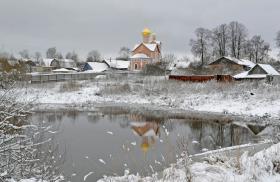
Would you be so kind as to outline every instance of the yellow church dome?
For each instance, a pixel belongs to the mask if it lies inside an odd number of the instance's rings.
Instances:
[[[152,33],[150,29],[146,28],[142,31],[142,33],[144,36],[148,36],[152,34],[150,33]]]

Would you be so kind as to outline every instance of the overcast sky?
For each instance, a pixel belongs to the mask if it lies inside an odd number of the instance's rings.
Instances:
[[[16,54],[23,49],[27,49],[30,51],[40,51],[44,55],[47,48],[54,46],[64,54],[68,51],[74,50],[84,57],[90,50],[95,49],[99,50],[104,57],[116,56],[120,47],[125,46],[132,48],[135,44],[141,41],[141,32],[143,28],[147,27],[157,34],[157,38],[163,42],[164,53],[173,52],[182,55],[189,53],[189,39],[193,37],[194,30],[199,27],[203,27],[211,29],[217,25],[223,23],[227,23],[234,20],[243,23],[248,28],[250,35],[259,34],[274,47],[274,41],[277,31],[280,30],[280,0],[165,0],[0,0],[0,50],[4,50]]]

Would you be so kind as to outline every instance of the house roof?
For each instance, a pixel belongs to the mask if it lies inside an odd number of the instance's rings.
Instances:
[[[85,63],[88,64],[92,69],[93,70],[88,70],[85,72],[102,72],[107,70],[108,69],[108,65],[107,64],[103,62],[104,63],[98,62],[89,62]]]
[[[157,47],[158,44],[156,43],[157,44],[153,43],[148,43],[150,44],[144,43],[140,43],[142,44],[136,44],[133,49],[132,51],[133,51],[139,47],[139,46],[143,44],[143,45],[151,51],[155,51]]]
[[[227,59],[239,65],[241,65],[246,66],[251,68],[255,66],[255,62],[254,64],[252,61],[244,59],[239,59],[232,57],[228,56],[224,56],[210,63],[211,64],[213,64],[217,61],[223,58]]]
[[[41,60],[43,61],[43,62],[46,67],[50,67],[51,63],[54,59],[45,58]]]
[[[130,57],[130,59],[150,59],[150,57],[149,57],[145,54],[140,53],[136,54]]]
[[[130,61],[118,60],[106,59],[104,60],[111,68],[120,69],[128,69],[130,64]]]
[[[62,68],[53,70],[51,71],[55,72],[75,72],[73,70],[69,70],[65,68]]]
[[[267,64],[256,64],[255,66],[248,71],[244,72],[241,73],[234,76],[233,77],[237,79],[248,78],[264,78],[268,75],[280,75],[271,65]],[[256,66],[260,66],[262,70],[263,69],[266,73],[267,74],[250,74],[250,73]]]
[[[267,64],[256,64],[259,65],[267,74],[272,75],[280,75],[279,72],[276,71],[271,65]]]

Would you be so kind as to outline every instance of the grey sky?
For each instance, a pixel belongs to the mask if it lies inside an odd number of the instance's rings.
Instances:
[[[55,46],[64,54],[68,51],[74,50],[84,57],[90,50],[94,49],[98,50],[107,57],[116,55],[121,46],[127,46],[131,48],[142,39],[140,33],[144,27],[148,27],[157,34],[157,38],[163,42],[164,48],[163,52],[174,52],[182,55],[189,53],[189,40],[193,35],[194,30],[198,27],[212,28],[219,24],[236,20],[246,25],[249,31],[250,35],[259,34],[273,46],[276,33],[280,28],[279,18],[280,16],[280,0],[168,0],[61,0],[0,0],[0,49],[11,52],[15,54],[22,49],[27,49],[31,51],[41,51],[45,56],[45,52],[48,47]]]

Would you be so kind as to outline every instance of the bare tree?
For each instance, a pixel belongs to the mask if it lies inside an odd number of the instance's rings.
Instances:
[[[52,59],[56,58],[57,52],[56,47],[53,47],[49,48],[46,52],[46,58]]]
[[[244,57],[250,60],[251,62],[254,58],[254,49],[252,43],[252,41],[250,40],[246,40],[246,42],[244,44],[244,51],[243,49],[244,53]]]
[[[250,41],[252,46],[252,50],[254,54],[252,55],[254,55],[254,59],[256,63],[260,62],[264,60],[264,58],[268,56],[268,52],[270,51],[270,47],[269,43],[267,43],[262,39],[260,35],[255,35],[255,37],[254,35]]]
[[[130,52],[131,52],[129,48],[124,46],[120,48],[119,55],[117,58],[118,59],[124,60],[128,60],[130,56]]]
[[[234,21],[232,23],[231,21],[229,25],[228,26],[229,42],[229,44],[231,55],[232,56],[238,59],[240,59],[242,55],[241,56],[243,46],[246,41],[247,35],[247,31],[246,27],[242,24],[238,22]]]
[[[89,52],[87,57],[87,61],[90,62],[100,62],[101,60],[101,55],[97,50],[93,50]]]
[[[280,47],[280,31],[277,32],[276,41],[276,45],[279,49]],[[280,53],[278,55],[280,58]]]
[[[78,55],[75,51],[71,51],[73,52],[68,52],[65,57],[67,59],[71,59],[75,61],[76,62],[78,62],[78,58],[79,60]]]
[[[19,53],[21,57],[25,59],[29,59],[30,58],[29,51],[25,49],[19,52]]]
[[[201,63],[201,65],[204,65],[206,62],[209,55],[210,50],[209,44],[210,46],[211,31],[207,29],[203,28],[197,28],[195,31],[196,39],[192,39],[190,40],[191,50],[194,55],[198,57],[200,57]]]
[[[34,57],[37,63],[39,63],[41,58],[42,58],[42,56],[40,52],[35,52]]]
[[[212,34],[212,39],[214,55],[216,55],[218,57],[226,56],[227,54],[227,47],[229,38],[228,33],[228,26],[226,24],[222,24],[217,27],[213,29]]]
[[[55,56],[55,58],[59,59],[63,59],[63,56],[61,52],[57,52]]]

